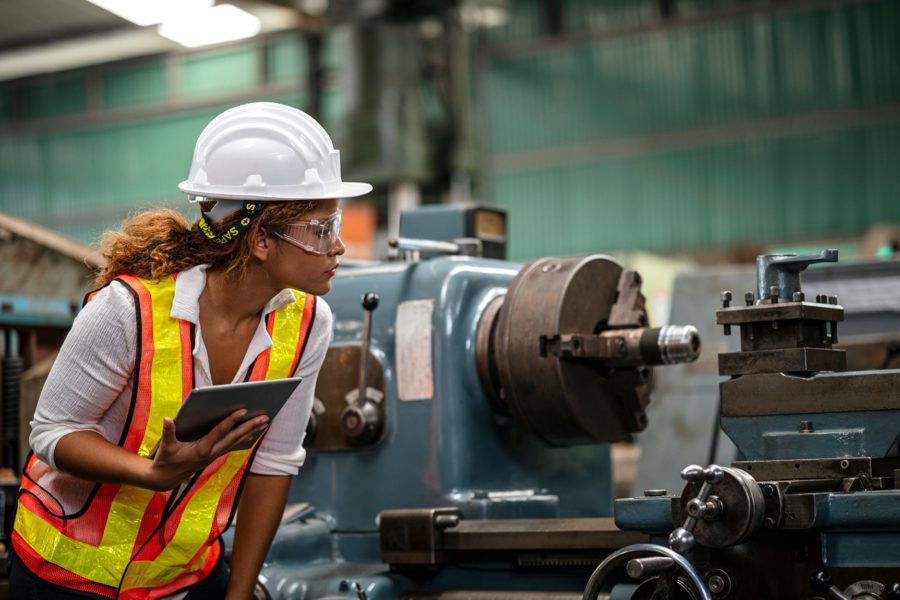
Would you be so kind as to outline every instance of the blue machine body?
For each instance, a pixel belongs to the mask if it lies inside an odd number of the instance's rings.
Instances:
[[[752,576],[738,567],[749,556],[772,556],[781,547],[795,553],[793,561],[771,561],[758,581],[779,581],[763,595],[776,599],[806,597],[863,598],[893,598],[887,589],[900,590],[900,379],[900,370],[883,368],[895,346],[888,331],[871,326],[873,322],[896,322],[896,300],[885,309],[876,302],[881,287],[895,292],[899,265],[861,265],[834,267],[823,277],[835,288],[858,283],[865,293],[844,294],[849,303],[868,301],[868,312],[852,313],[841,337],[849,352],[855,347],[851,329],[865,352],[883,345],[888,351],[870,371],[791,370],[754,362],[767,360],[766,352],[792,352],[814,346],[818,338],[801,331],[799,345],[791,346],[789,336],[780,337],[784,347],[764,347],[765,353],[752,345],[762,334],[806,326],[804,310],[832,309],[824,350],[832,353],[831,339],[837,339],[836,322],[844,318],[836,296],[817,296],[817,303],[802,305],[804,296],[794,296],[792,303],[781,308],[772,305],[784,302],[759,301],[734,308],[725,303],[718,313],[718,323],[740,329],[745,373],[728,372],[728,359],[738,353],[720,355],[719,369],[731,378],[720,381],[720,426],[737,450],[734,468],[742,471],[758,491],[760,500],[743,505],[723,490],[724,510],[711,516],[702,535],[713,543],[698,550],[690,539],[695,567],[717,598],[744,598]],[[687,483],[681,495],[664,493],[615,500],[615,522],[620,529],[646,532],[677,549],[679,527],[694,529],[706,517],[688,518],[700,484]],[[708,532],[734,518],[734,527],[741,527],[740,512],[754,502],[764,510],[748,536],[729,539]],[[835,578],[832,591],[809,583],[813,574]],[[632,582],[619,579],[611,589],[631,599]],[[728,576],[742,588],[721,592]],[[738,325],[729,325],[729,311],[742,315]],[[777,310],[793,311],[801,317],[776,315]],[[720,283],[721,273],[710,274],[712,285]],[[719,484],[705,484],[714,498]],[[771,319],[752,315],[770,309]],[[691,475],[689,466],[681,475],[689,483]]]
[[[377,292],[381,303],[372,316],[371,354],[384,369],[386,425],[382,440],[369,447],[326,452],[310,451],[290,494],[290,502],[301,511],[287,516],[275,540],[262,576],[274,598],[358,597],[354,583],[360,583],[368,599],[397,598],[402,589],[464,589],[477,581],[482,588],[517,589],[582,589],[584,576],[539,575],[515,578],[515,564],[499,565],[490,573],[447,567],[424,582],[411,582],[381,563],[377,517],[382,510],[398,508],[458,507],[466,519],[585,517],[604,517],[612,514],[612,479],[609,445],[552,448],[531,433],[492,413],[477,373],[475,343],[479,322],[489,302],[502,295],[522,266],[504,261],[464,257],[442,257],[416,262],[397,262],[362,268],[348,268],[334,279],[332,291],[325,297],[334,314],[334,348],[359,345],[363,332],[363,313],[359,301],[366,292]],[[403,375],[397,367],[398,331],[404,314],[415,314],[414,329],[430,328],[431,396],[400,400],[398,394]],[[409,312],[402,308],[416,302],[424,310]],[[345,374],[355,380],[356,371]]]

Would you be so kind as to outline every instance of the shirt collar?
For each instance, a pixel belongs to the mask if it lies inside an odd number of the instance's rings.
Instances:
[[[170,317],[183,320],[199,325],[199,297],[202,293],[206,284],[206,272],[210,265],[202,264],[183,271],[177,275],[173,302]],[[295,301],[294,296],[290,289],[283,289],[272,298],[263,309],[263,316]]]

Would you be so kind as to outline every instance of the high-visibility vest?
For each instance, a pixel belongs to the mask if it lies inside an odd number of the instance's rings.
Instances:
[[[238,497],[260,440],[251,449],[233,451],[218,458],[189,481],[181,492],[156,492],[127,484],[97,483],[81,511],[65,515],[60,503],[39,482],[51,467],[31,455],[23,475],[12,541],[17,556],[32,573],[61,588],[91,593],[104,597],[128,599],[161,598],[197,584],[208,576],[222,552],[219,538],[232,522]],[[137,349],[131,407],[118,445],[147,458],[161,436],[163,417],[173,417],[193,387],[192,324],[170,317],[175,289],[174,275],[156,282],[125,275],[118,278],[134,297],[137,317]],[[315,297],[294,290],[295,301],[268,314],[266,325],[274,345],[257,357],[248,371],[247,381],[291,377],[299,363],[315,313]]]

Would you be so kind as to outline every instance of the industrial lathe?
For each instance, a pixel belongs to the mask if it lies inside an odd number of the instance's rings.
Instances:
[[[595,566],[623,546],[652,541],[647,533],[622,531],[612,523],[613,497],[609,443],[624,440],[645,428],[653,366],[689,362],[698,356],[701,342],[694,326],[649,327],[639,275],[606,256],[538,259],[523,266],[505,261],[506,213],[483,206],[438,206],[403,213],[399,238],[392,241],[394,261],[346,269],[336,278],[327,300],[335,315],[335,335],[318,380],[315,404],[305,441],[308,455],[260,578],[257,597],[279,599],[579,599]]]
[[[647,533],[652,542],[625,546],[606,557],[592,575],[583,596],[585,600],[613,599],[646,600],[680,599],[703,600],[740,599],[801,600],[900,600],[900,370],[845,372],[846,352],[835,348],[844,311],[836,296],[820,293],[808,298],[801,287],[800,273],[813,263],[838,261],[835,249],[812,255],[766,255],[758,257],[756,287],[739,298],[724,290],[716,319],[726,335],[740,334],[740,350],[718,354],[718,371],[729,379],[720,383],[720,427],[736,446],[738,459],[729,466],[689,465],[680,472],[685,485],[678,496],[662,490],[647,490],[642,497],[616,500],[615,523],[623,530]]]

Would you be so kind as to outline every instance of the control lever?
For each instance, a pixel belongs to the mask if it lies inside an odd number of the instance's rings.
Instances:
[[[372,327],[372,313],[378,306],[380,299],[376,292],[368,292],[362,296],[362,306],[364,314],[363,336],[360,351],[360,365],[359,380],[355,399],[352,391],[347,397],[348,405],[342,413],[340,423],[342,431],[353,441],[357,443],[368,443],[377,439],[381,433],[383,426],[381,415],[376,405],[378,400],[368,387],[368,373],[369,351]]]
[[[669,537],[669,547],[680,554],[684,554],[690,551],[695,544],[693,531],[699,519],[712,519],[718,517],[722,511],[721,501],[714,497],[710,498],[713,486],[721,481],[725,477],[722,468],[716,465],[711,465],[705,469],[698,465],[690,465],[681,471],[681,479],[690,482],[703,482],[698,496],[690,501],[687,506],[688,514],[683,526],[672,531]]]
[[[757,284],[759,300],[769,299],[774,302],[778,302],[778,298],[791,301],[795,292],[801,292],[800,279],[800,273],[812,264],[838,261],[838,249],[827,249],[817,254],[809,255],[784,254],[762,255],[757,257]],[[772,292],[773,288],[777,288],[778,292],[777,298]]]
[[[821,571],[811,576],[810,584],[814,591],[822,593],[827,593],[829,597],[835,600],[850,600],[838,587],[834,585],[831,577],[826,571]]]

